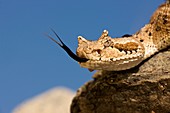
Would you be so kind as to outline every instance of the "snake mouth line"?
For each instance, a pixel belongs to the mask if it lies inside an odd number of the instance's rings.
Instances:
[[[53,29],[51,29],[52,31],[58,39],[59,39],[60,43],[50,36],[48,35],[46,36],[56,43],[58,44],[56,45],[59,45],[63,50],[64,48],[64,50],[70,57],[76,61],[81,63],[82,62],[86,62],[90,59],[82,58],[73,53],[70,49],[70,48],[65,45],[61,39]]]

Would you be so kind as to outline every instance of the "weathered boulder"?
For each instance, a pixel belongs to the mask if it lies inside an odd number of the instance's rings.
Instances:
[[[74,98],[72,102],[71,109],[71,113],[169,113],[170,111],[170,49],[162,51],[155,55],[151,58],[146,60],[141,64],[133,69],[117,72],[98,71],[94,76],[94,80],[92,80],[83,85],[77,92],[77,94]]]

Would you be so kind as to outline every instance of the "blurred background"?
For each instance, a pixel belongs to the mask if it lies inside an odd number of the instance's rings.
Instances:
[[[113,0],[97,1],[87,0],[83,1],[77,0],[27,0],[0,0],[0,113],[10,113],[17,105],[26,100],[51,88],[58,86],[63,86],[75,91],[86,82],[92,79],[94,72],[90,72],[86,69],[80,67],[77,62],[73,61],[62,49],[44,35],[44,34],[48,34],[55,38],[54,34],[51,32],[50,28],[53,28],[67,45],[75,52],[77,47],[77,36],[81,35],[87,39],[92,40],[98,39],[104,29],[108,30],[111,37],[119,37],[125,34],[132,34],[136,32],[148,22],[150,17],[155,10],[164,0],[125,0]]]

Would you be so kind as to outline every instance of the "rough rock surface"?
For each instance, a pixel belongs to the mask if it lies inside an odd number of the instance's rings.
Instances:
[[[60,88],[56,87],[58,88],[54,88],[33,98],[25,102],[17,107],[13,112],[14,113],[70,113],[70,107],[71,101],[73,97],[75,94],[74,92],[68,89],[64,88]]]
[[[77,95],[73,99],[71,107],[71,113],[170,113],[170,48],[155,55],[151,58],[146,60],[140,65],[132,69],[124,71],[119,72],[115,72],[99,71],[93,76],[94,80],[88,82],[84,85],[77,91]]]

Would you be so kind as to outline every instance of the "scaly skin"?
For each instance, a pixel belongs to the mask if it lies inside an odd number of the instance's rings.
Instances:
[[[136,39],[131,37],[117,38],[112,39],[111,37],[107,36],[108,31],[105,30],[100,38],[96,41],[89,41],[81,37],[78,38],[79,45],[77,49],[77,55],[82,58],[91,59],[86,62],[79,62],[79,64],[83,67],[87,68],[91,70],[103,70],[114,71],[125,70],[133,67],[140,63],[143,59],[144,55],[144,46]]]
[[[170,44],[170,4],[169,0],[167,0],[166,3],[162,4],[154,13],[151,18],[149,23],[147,24],[136,33],[130,37],[112,38],[108,36],[108,31],[104,30],[104,31],[100,38],[96,41],[89,41],[84,38],[80,36],[78,38],[78,42],[79,42],[77,50],[77,55],[82,58],[89,59],[88,61],[84,62],[79,62],[80,66],[87,68],[91,70],[98,70],[117,71],[129,69],[136,66],[144,60],[149,57],[150,57],[161,50],[167,48]]]
[[[142,62],[144,60],[150,57],[161,50],[167,48],[170,44],[170,0],[167,0],[165,3],[159,6],[152,16],[149,23],[147,24],[136,33],[132,35],[124,35],[123,37],[117,38],[112,38],[108,35],[108,31],[106,30],[105,29],[101,36],[97,41],[89,41],[84,38],[80,36],[78,38],[78,47],[76,52],[77,54],[76,56],[61,40],[54,30],[53,31],[61,43],[58,42],[52,38],[53,37],[47,36],[55,42],[67,52],[70,57],[79,62],[80,66],[87,68],[90,70],[98,70],[117,71],[124,70],[132,68],[136,66]]]

